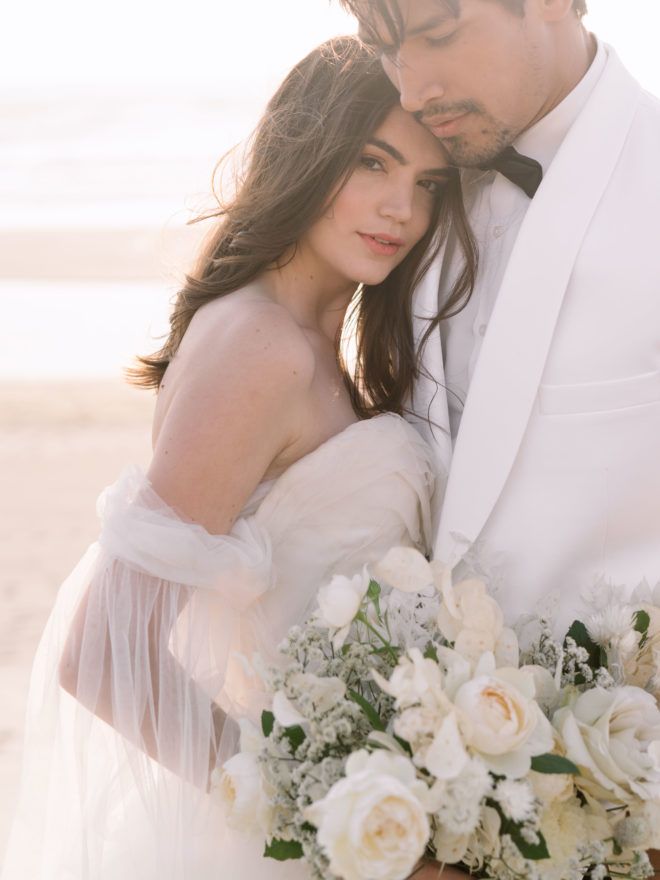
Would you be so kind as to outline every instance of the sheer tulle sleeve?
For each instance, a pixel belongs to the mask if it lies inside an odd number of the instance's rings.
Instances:
[[[2,880],[66,879],[120,880],[130,864],[130,877],[196,879],[195,862],[201,855],[196,839],[203,825],[216,820],[206,791],[210,768],[236,745],[233,717],[242,712],[240,676],[234,676],[231,695],[225,687],[230,666],[240,668],[241,628],[251,606],[271,588],[274,576],[269,535],[250,515],[240,518],[229,536],[213,536],[164,505],[139,469],[132,468],[99,498],[102,526],[98,544],[93,545],[63,586],[41,642],[33,670],[28,708],[25,759],[19,806]]]

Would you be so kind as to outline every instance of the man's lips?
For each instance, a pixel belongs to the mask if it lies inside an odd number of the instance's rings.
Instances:
[[[457,133],[462,124],[469,114],[469,110],[461,113],[450,116],[439,116],[423,118],[422,122],[435,136],[439,138],[452,136]]]
[[[363,233],[359,232],[358,234],[373,253],[390,256],[396,254],[399,248],[405,244],[404,240],[385,234],[378,233],[372,234]]]

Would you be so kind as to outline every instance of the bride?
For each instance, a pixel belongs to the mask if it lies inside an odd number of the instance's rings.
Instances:
[[[232,202],[218,210],[215,230],[177,299],[166,344],[131,371],[134,383],[158,390],[153,432],[153,460],[146,474],[132,466],[99,498],[100,536],[62,587],[35,659],[28,709],[24,776],[2,880],[191,880],[310,877],[304,864],[263,859],[259,844],[231,833],[209,793],[210,772],[237,749],[237,717],[258,718],[267,701],[256,668],[278,662],[277,646],[291,625],[311,614],[317,588],[335,572],[354,573],[396,543],[427,548],[433,476],[427,446],[402,418],[423,341],[412,339],[410,295],[450,223],[458,230],[466,265],[447,310],[469,294],[474,273],[474,254],[456,179],[433,136],[400,108],[396,91],[356,38],[337,38],[314,50],[292,70],[269,104],[256,132],[242,181]],[[339,340],[351,302],[358,343],[352,368],[340,353]]]

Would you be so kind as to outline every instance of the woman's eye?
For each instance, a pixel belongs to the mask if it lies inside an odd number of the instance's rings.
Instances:
[[[433,179],[423,179],[418,182],[418,185],[434,196],[438,194],[441,190],[443,185],[439,180]]]
[[[381,160],[375,157],[371,156],[363,156],[360,160],[360,165],[368,170],[372,170],[376,171],[383,170],[383,164]]]

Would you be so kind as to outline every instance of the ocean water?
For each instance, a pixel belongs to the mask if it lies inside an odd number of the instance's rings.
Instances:
[[[183,270],[190,264],[200,239],[199,227],[186,227],[186,222],[210,204],[213,167],[229,148],[249,134],[261,110],[260,97],[195,90],[94,90],[82,88],[0,91],[0,380],[117,376],[135,354],[153,351],[167,327],[169,304]]]

